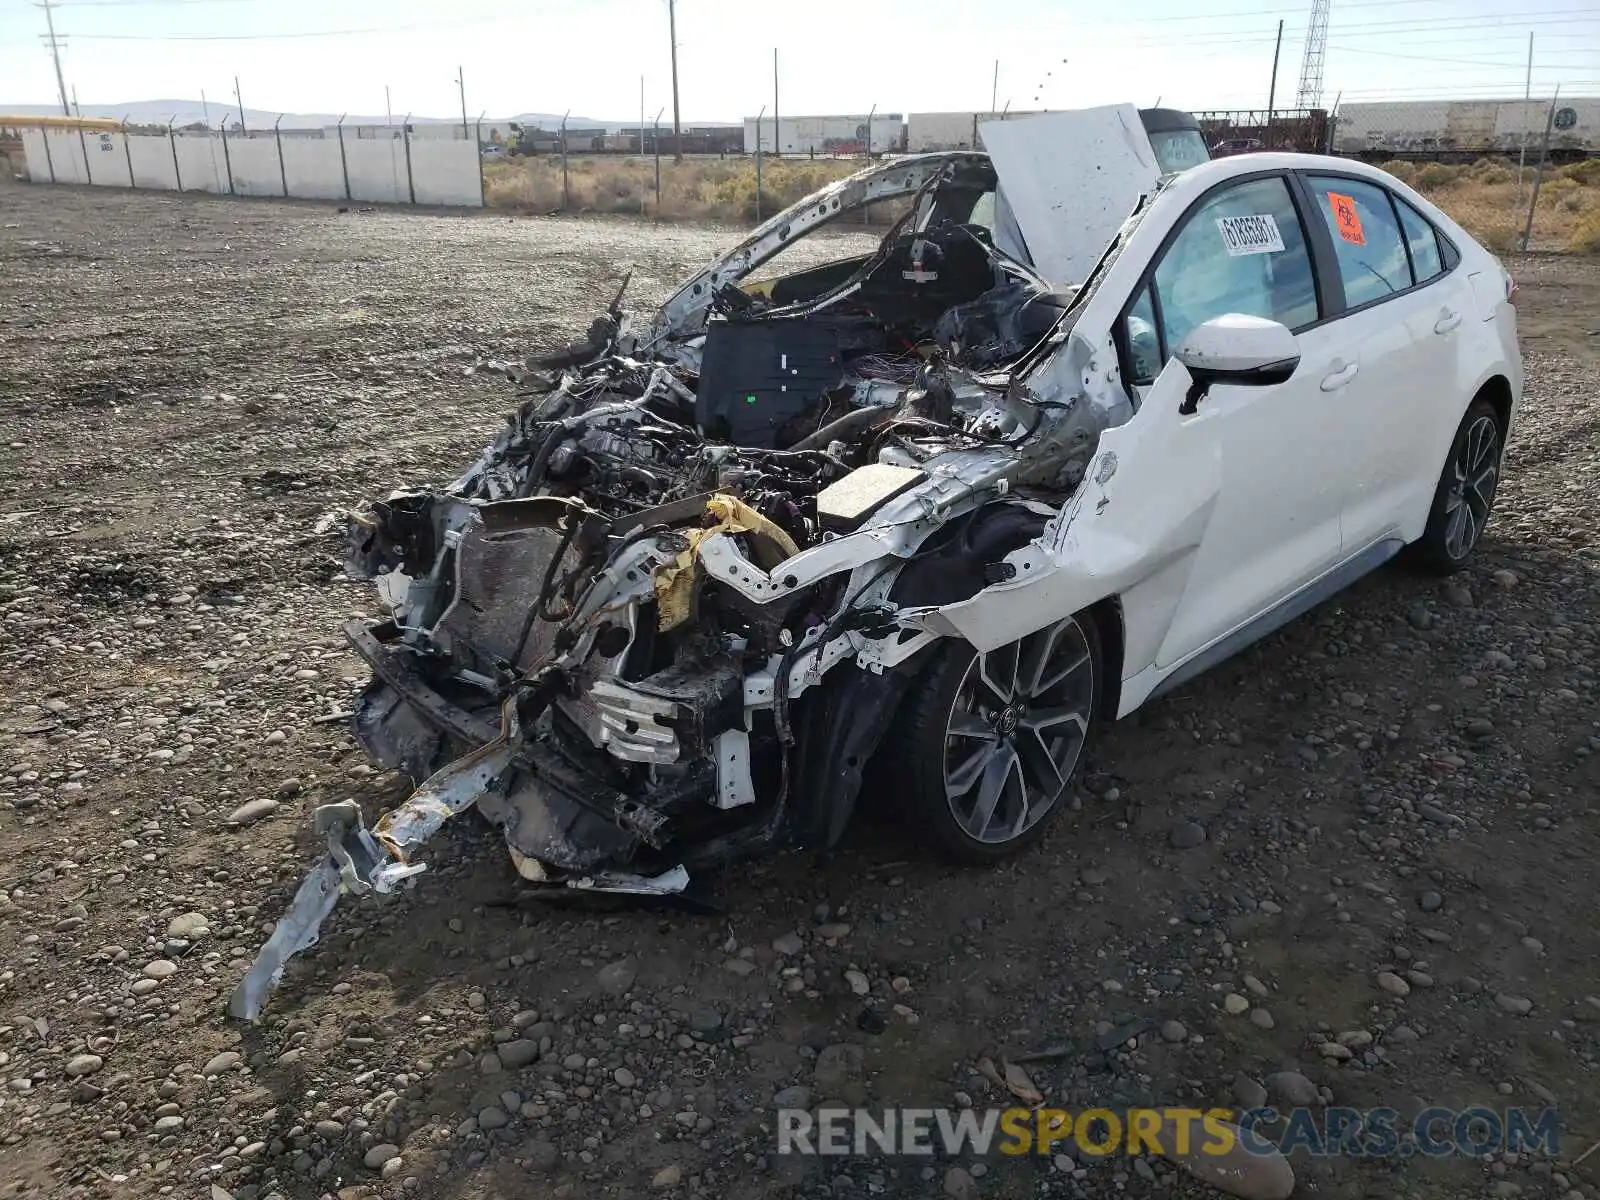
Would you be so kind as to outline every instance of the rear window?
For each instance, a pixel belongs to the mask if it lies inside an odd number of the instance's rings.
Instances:
[[[1332,237],[1348,308],[1360,307],[1411,287],[1413,282],[1405,241],[1389,192],[1378,186],[1353,179],[1311,176],[1307,181],[1313,196],[1314,205]]]
[[[1415,281],[1422,284],[1444,273],[1445,267],[1437,232],[1429,221],[1403,200],[1393,197],[1410,252]]]

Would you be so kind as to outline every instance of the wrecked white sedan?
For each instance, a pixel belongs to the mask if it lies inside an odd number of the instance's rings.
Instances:
[[[346,630],[374,673],[352,724],[372,759],[422,782],[414,797],[367,828],[353,803],[316,811],[329,846],[231,1003],[236,1016],[255,1017],[289,955],[308,946],[340,893],[386,892],[422,868],[412,854],[448,817],[472,807],[503,830],[518,873],[533,883],[646,893],[680,891],[693,873],[782,845],[827,846],[841,835],[869,770],[902,791],[912,835],[963,861],[988,862],[1026,846],[1060,810],[1097,727],[1235,652],[1407,547],[1442,570],[1461,565],[1483,531],[1523,382],[1508,275],[1450,219],[1397,180],[1359,162],[1275,153],[1232,158],[1165,175],[1135,109],[1125,105],[986,128],[990,152],[913,156],[870,169],[796,204],[683,285],[651,319],[635,324],[615,305],[470,468],[443,492],[396,494],[353,519],[350,570],[375,579],[393,617]],[[873,253],[751,283],[758,268],[794,240],[873,201],[901,199],[906,212]]]

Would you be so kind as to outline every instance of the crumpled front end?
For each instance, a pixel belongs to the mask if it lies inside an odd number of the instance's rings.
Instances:
[[[647,354],[615,310],[595,336],[611,342],[568,349],[558,374],[523,402],[467,471],[445,490],[397,493],[350,518],[347,572],[373,580],[389,617],[346,625],[346,638],[373,670],[351,724],[371,760],[418,782],[414,796],[368,829],[351,805],[317,811],[328,846],[230,1008],[253,1019],[290,955],[309,946],[339,893],[385,892],[421,870],[415,851],[449,818],[474,807],[503,832],[516,871],[533,884],[656,895],[681,891],[693,874],[786,844],[825,846],[839,838],[901,699],[951,626],[936,615],[1012,578],[1014,554],[1037,540],[1082,480],[1101,434],[1130,411],[1102,348],[1070,343],[1072,296],[1054,293],[961,221],[992,180],[976,155],[918,166],[917,182],[877,175],[916,201],[876,254],[735,297],[715,271],[716,299],[658,317]]]

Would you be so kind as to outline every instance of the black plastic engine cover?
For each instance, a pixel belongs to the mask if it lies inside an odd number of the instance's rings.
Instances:
[[[824,393],[838,384],[842,376],[839,330],[830,322],[796,319],[788,320],[714,320],[708,323],[695,409],[696,422],[705,436],[743,446],[765,449],[777,448],[780,429],[816,408]]]

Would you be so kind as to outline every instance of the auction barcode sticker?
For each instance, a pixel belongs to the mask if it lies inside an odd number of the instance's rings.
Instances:
[[[1285,248],[1280,230],[1271,214],[1249,215],[1217,218],[1217,222],[1227,253],[1231,256],[1236,256],[1280,252]]]

